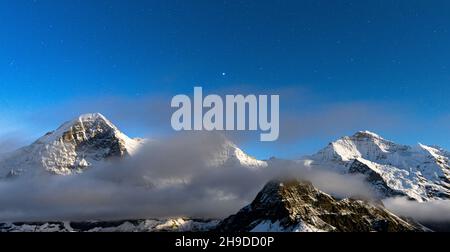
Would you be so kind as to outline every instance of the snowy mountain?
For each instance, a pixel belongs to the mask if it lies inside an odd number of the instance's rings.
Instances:
[[[80,172],[87,168],[110,159],[125,157],[134,154],[145,141],[138,139],[132,139],[121,132],[107,119],[102,115],[98,113],[93,114],[84,114],[74,119],[63,124],[54,131],[48,133],[43,136],[30,145],[17,150],[0,160],[0,177],[8,177],[15,176],[25,173],[36,174],[46,171],[52,174],[67,175]]]
[[[361,131],[349,137],[344,137],[331,143],[316,154],[305,158],[312,166],[317,166],[324,167],[335,170],[342,173],[360,173],[365,175],[370,183],[382,197],[386,197],[402,195],[418,201],[426,201],[434,199],[446,199],[450,198],[450,154],[439,147],[433,147],[420,144],[414,147],[397,144],[390,141],[386,140],[374,133],[366,131]]]
[[[134,155],[147,141],[143,139],[131,139],[123,133],[111,122],[99,113],[93,113],[91,114],[84,114],[74,119],[63,124],[54,131],[48,133],[43,136],[30,145],[17,150],[7,155],[0,158],[0,178],[13,177],[26,173],[31,174],[49,173],[59,175],[67,175],[79,173],[90,167],[94,167],[106,161],[116,158],[122,158]],[[219,148],[215,149],[212,157],[208,162],[208,166],[231,166],[238,165],[252,169],[255,169],[268,166],[265,161],[258,160],[246,154],[234,144],[223,137]]]
[[[267,167],[268,165],[266,161],[259,160],[247,154],[243,151],[236,145],[227,139],[223,138],[222,144],[220,146],[214,154],[212,159],[208,162],[210,166],[236,166],[234,165],[245,167],[251,169],[255,169]]]
[[[420,225],[396,216],[385,209],[381,202],[377,203],[354,199],[337,199],[317,189],[309,183],[294,180],[285,182],[275,181],[269,182],[250,205],[216,225],[219,221],[179,219],[155,220],[133,220],[113,222],[94,221],[90,222],[4,223],[0,223],[0,231],[175,231],[191,230],[202,231],[214,229],[221,231],[424,231]],[[186,152],[185,160],[194,155],[202,155],[208,152],[201,164],[205,161],[208,168],[246,168],[258,172],[277,167],[292,167],[297,169],[299,162],[312,168],[329,169],[344,174],[362,174],[382,199],[394,196],[406,196],[419,202],[446,199],[450,199],[450,153],[440,148],[421,144],[413,147],[394,143],[368,131],[361,131],[353,135],[336,140],[317,153],[298,160],[283,160],[275,158],[267,161],[259,160],[248,155],[237,146],[222,136],[210,140],[211,135],[194,135],[194,141],[190,140],[174,148],[168,148],[170,155],[184,153],[185,148],[198,147],[198,151]],[[147,144],[157,144],[158,142],[129,138],[100,113],[81,115],[39,138],[32,144],[19,149],[0,158],[0,180],[20,176],[51,175],[71,175],[128,157],[139,157],[138,152]],[[176,186],[183,185],[187,180],[181,179],[174,182]],[[150,145],[160,152],[159,145]],[[162,152],[166,151],[164,143],[162,143]]]
[[[361,232],[384,231],[392,232],[401,231],[427,231],[427,229],[416,223],[399,217],[391,213],[380,204],[354,199],[344,199],[338,200],[327,194],[316,189],[311,183],[293,180],[291,181],[270,181],[259,193],[251,204],[241,209],[238,213],[227,218],[219,223],[216,229],[217,231],[234,232],[317,232],[321,231],[342,232]]]

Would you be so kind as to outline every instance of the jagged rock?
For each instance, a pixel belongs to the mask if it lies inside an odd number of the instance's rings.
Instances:
[[[252,203],[233,215],[220,222],[216,230],[229,232],[262,231],[320,231],[365,232],[378,231],[383,232],[412,231],[425,231],[426,229],[415,223],[397,216],[388,211],[381,206],[371,202],[347,198],[339,200],[315,188],[311,183],[294,180],[285,182],[275,181],[269,182],[256,197]]]

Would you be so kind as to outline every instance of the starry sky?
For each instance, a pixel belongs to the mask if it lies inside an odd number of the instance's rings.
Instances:
[[[335,138],[365,129],[372,130],[389,139],[406,144],[424,143],[438,145],[450,150],[450,31],[450,1],[343,1],[312,1],[167,0],[163,1],[83,0],[0,0],[0,136],[23,135],[28,141],[50,130],[79,113],[90,112],[88,108],[98,108],[125,132],[132,136],[160,132],[161,125],[170,124],[169,119],[154,120],[146,126],[139,126],[138,118],[159,116],[154,107],[169,107],[171,96],[181,93],[191,94],[194,86],[202,86],[206,93],[227,93],[280,94],[282,123],[279,142],[262,144],[250,137],[241,144],[246,151],[260,158],[265,158],[273,155],[290,157],[314,152]],[[128,117],[121,116],[117,107],[126,112]],[[135,110],[136,118],[130,119]]]

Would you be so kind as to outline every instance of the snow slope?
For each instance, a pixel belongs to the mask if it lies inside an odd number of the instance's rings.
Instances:
[[[144,142],[143,140],[130,138],[121,132],[107,119],[102,115],[98,113],[84,114],[72,120],[65,123],[55,130],[46,134],[30,145],[22,148],[12,153],[0,160],[0,177],[8,177],[15,176],[25,173],[30,173],[35,174],[44,171],[60,175],[67,175],[80,172],[87,168],[112,158],[123,157],[134,154]]]
[[[266,161],[259,160],[247,154],[239,148],[233,143],[226,139],[223,139],[223,142],[220,147],[211,160],[209,160],[209,166],[232,166],[236,165],[241,166],[252,169],[257,169],[269,166]]]
[[[381,195],[386,197],[400,195],[404,195],[409,197],[418,201],[426,201],[434,199],[450,199],[450,154],[438,147],[427,146],[422,144],[413,147],[394,143],[385,139],[374,133],[367,131],[361,131],[349,137],[344,137],[333,142],[316,154],[303,158],[313,166],[317,166],[326,167],[344,173],[361,173],[366,175],[368,180]]]

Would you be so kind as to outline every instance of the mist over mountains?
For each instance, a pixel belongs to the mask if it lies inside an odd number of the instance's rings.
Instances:
[[[350,137],[345,137],[333,142],[317,153],[297,160],[285,160],[281,159],[259,160],[248,155],[222,135],[212,132],[202,132],[182,134],[161,140],[143,139],[130,139],[102,115],[97,113],[82,115],[68,122],[29,145],[8,154],[0,159],[0,218],[2,222],[21,221],[66,221],[138,219],[180,217],[221,219],[235,213],[244,206],[250,203],[264,185],[274,179],[297,179],[311,181],[314,186],[338,199],[356,197],[371,201],[384,200],[387,207],[405,216],[417,217],[422,220],[433,219],[448,219],[448,215],[437,215],[437,213],[448,210],[449,186],[449,153],[437,147],[421,145],[414,147],[395,144],[371,132],[361,131]],[[416,212],[407,210],[414,204],[425,206],[423,211]]]

